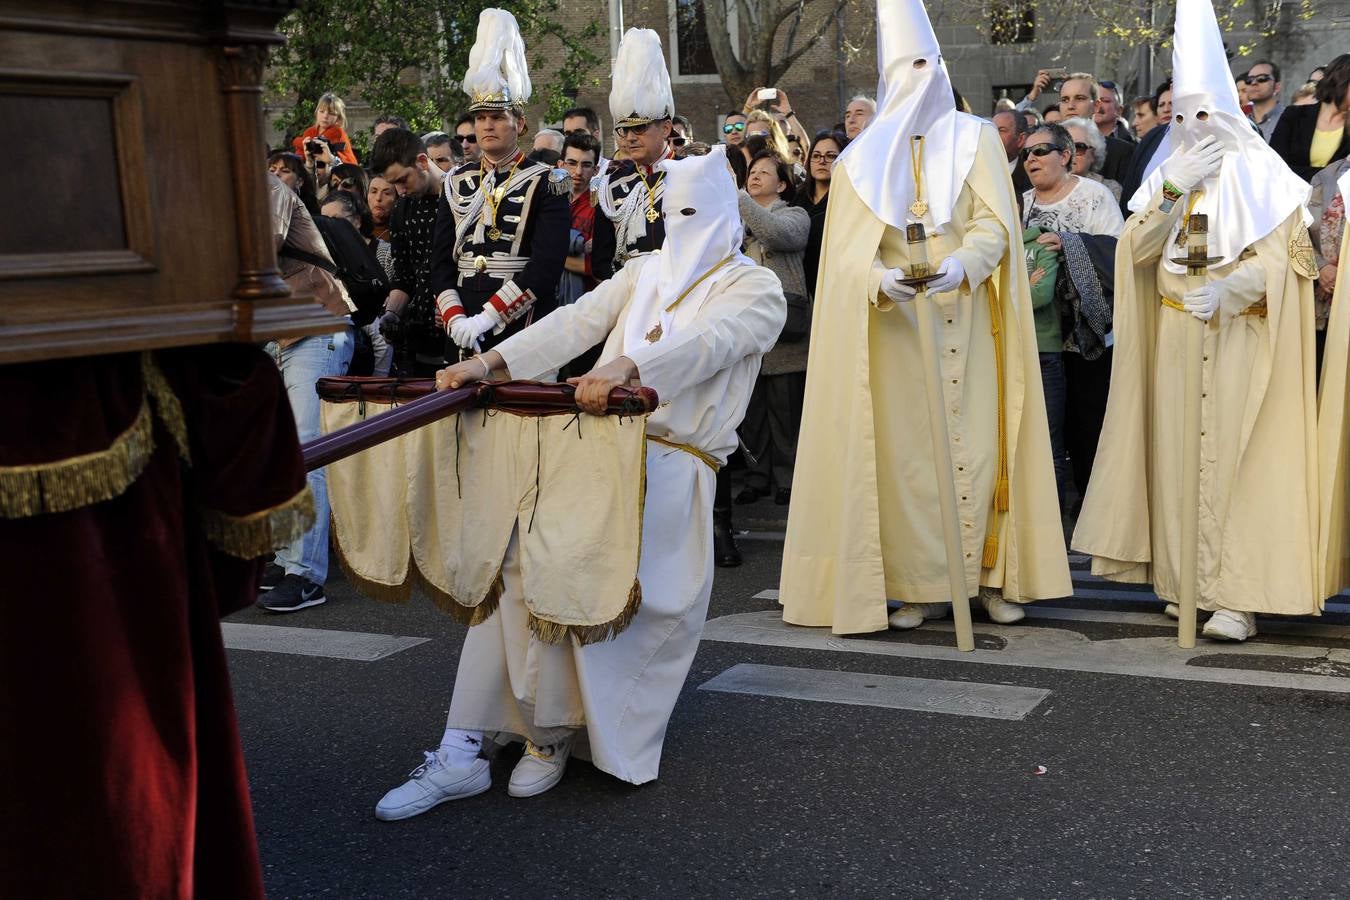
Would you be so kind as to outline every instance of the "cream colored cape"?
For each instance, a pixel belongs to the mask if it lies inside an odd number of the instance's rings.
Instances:
[[[1282,226],[1252,246],[1265,273],[1268,350],[1253,357],[1247,396],[1240,403],[1242,419],[1234,479],[1215,490],[1230,491],[1219,537],[1202,535],[1202,543],[1217,548],[1218,558],[1200,568],[1216,576],[1207,586],[1202,578],[1201,607],[1287,613],[1310,613],[1319,607],[1321,578],[1316,571],[1318,496],[1313,374],[1313,306],[1310,279],[1290,262],[1303,225],[1297,210]],[[1181,384],[1156,384],[1156,346],[1161,305],[1157,282],[1158,256],[1136,248],[1144,229],[1167,228],[1157,195],[1150,205],[1130,219],[1117,244],[1114,323],[1115,343],[1108,405],[1091,479],[1071,546],[1092,556],[1092,572],[1112,580],[1153,584],[1163,599],[1174,599],[1176,574],[1153,566],[1162,547],[1153,546],[1162,526],[1154,517],[1150,494],[1157,484],[1174,484],[1180,491],[1179,446],[1158,446],[1152,436],[1157,391],[1172,393],[1181,404]],[[1223,328],[1241,327],[1235,319]]]
[[[954,476],[937,472],[927,435],[902,448],[885,449],[904,458],[879,457],[874,402],[925,406],[924,384],[874,384],[869,336],[874,317],[901,312],[874,313],[871,300],[877,295],[873,267],[887,227],[862,203],[841,167],[832,183],[812,322],[806,392],[780,586],[785,621],[798,625],[831,626],[836,634],[887,629],[887,562],[883,553],[878,471],[887,466],[898,472],[908,467],[925,478]],[[986,291],[997,290],[1006,363],[1005,390],[1010,495],[1008,512],[998,517],[998,549],[996,565],[980,572],[981,583],[998,585],[1014,601],[1065,596],[1072,592],[1060,520],[1029,290],[1014,196],[1003,149],[992,126],[980,130],[980,146],[966,186],[996,216],[1002,257],[987,276],[974,274],[986,265],[969,259],[966,271],[979,282],[961,302],[987,307]],[[931,532],[940,548],[941,520],[937,506],[931,510]]]
[[[1340,259],[1347,261],[1338,270],[1334,298],[1327,327],[1319,397],[1318,434],[1319,470],[1321,504],[1320,519],[1319,567],[1322,577],[1321,597],[1329,597],[1350,585],[1350,529],[1346,528],[1347,508],[1347,492],[1350,488],[1350,448],[1347,444],[1346,428],[1350,426],[1347,407],[1350,401],[1350,301],[1350,236],[1350,227],[1343,234]]]
[[[415,580],[443,611],[472,626],[486,620],[496,608],[502,592],[502,563],[513,534],[517,532],[523,595],[531,629],[540,640],[555,644],[571,633],[583,644],[616,636],[633,619],[641,599],[638,571],[645,476],[645,417],[527,416],[476,410],[436,422],[330,465],[327,474],[334,542],[346,574],[362,591],[380,599],[405,601]],[[382,403],[321,403],[324,431],[328,432],[391,409]]]

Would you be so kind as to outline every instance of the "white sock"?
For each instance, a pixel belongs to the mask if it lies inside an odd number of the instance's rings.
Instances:
[[[482,745],[482,732],[447,728],[443,735],[439,749],[443,757],[449,760],[455,760],[465,762],[471,761],[477,757]]]

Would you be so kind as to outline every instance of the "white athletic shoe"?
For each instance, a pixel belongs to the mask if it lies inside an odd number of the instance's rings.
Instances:
[[[1179,620],[1180,616],[1180,609],[1178,604],[1174,602],[1168,602],[1165,606],[1163,612],[1165,616],[1173,620]]]
[[[1243,641],[1257,633],[1254,613],[1219,609],[1206,623],[1202,632],[1204,636],[1216,640]]]
[[[943,618],[949,610],[949,604],[943,603],[903,603],[899,608],[888,616],[888,623],[890,628],[896,630],[909,630],[919,627],[925,620]]]
[[[999,592],[982,588],[979,595],[979,601],[993,622],[1004,625],[1016,623],[1024,619],[1026,614],[1021,604],[1016,604],[1005,600]]]
[[[554,744],[540,747],[527,740],[524,754],[511,774],[508,789],[509,796],[520,798],[534,797],[547,791],[556,785],[562,778],[570,753],[573,739],[569,737]]]
[[[427,751],[424,764],[411,772],[408,781],[387,793],[375,807],[375,816],[382,821],[396,821],[416,816],[444,802],[475,796],[488,790],[491,784],[489,760],[479,758],[466,762],[438,751]]]

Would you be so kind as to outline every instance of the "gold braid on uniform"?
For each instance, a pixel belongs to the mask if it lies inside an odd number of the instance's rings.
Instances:
[[[1006,361],[1003,340],[1002,314],[996,286],[992,278],[988,284],[991,335],[993,339],[997,386],[997,430],[998,450],[996,480],[993,502],[995,511],[985,542],[982,561],[982,568],[993,568],[997,563],[999,548],[998,536],[1001,523],[1001,515],[1010,509],[1010,484],[1007,449],[1005,380]]]

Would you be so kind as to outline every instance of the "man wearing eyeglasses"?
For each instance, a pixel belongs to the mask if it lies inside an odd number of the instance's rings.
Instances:
[[[672,132],[668,140],[672,156],[679,158],[684,155],[684,147],[693,142],[692,126],[687,118],[677,114],[672,120]]]
[[[618,147],[627,158],[609,165],[594,186],[598,207],[592,249],[592,269],[596,279],[608,279],[629,259],[661,250],[665,235],[662,214],[664,173],[653,168],[658,161],[672,157],[671,140],[674,129],[674,100],[659,36],[652,30],[634,28],[625,35],[617,56],[609,102]]]
[[[1262,60],[1253,64],[1246,74],[1246,81],[1249,99],[1253,105],[1252,118],[1268,144],[1285,107],[1281,97],[1280,69],[1276,64],[1268,60]]]
[[[455,135],[458,139],[463,153],[465,164],[478,164],[481,154],[474,125],[474,115],[466,112],[460,116],[456,123],[455,130]]]
[[[722,128],[724,142],[730,147],[739,147],[744,141],[747,122],[747,116],[739,111],[732,111],[725,116]]]

